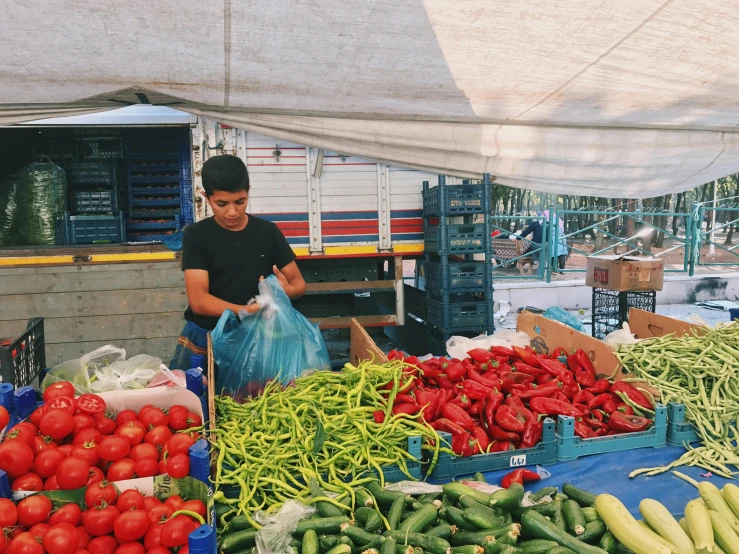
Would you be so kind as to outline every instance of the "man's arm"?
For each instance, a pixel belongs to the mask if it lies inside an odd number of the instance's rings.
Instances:
[[[227,302],[214,296],[209,293],[209,279],[207,270],[189,269],[184,271],[186,290],[189,304],[194,313],[200,315],[214,317],[220,317],[227,308],[237,314],[241,310],[245,310],[250,313],[254,311],[258,310],[258,306],[254,304],[250,306],[241,306]]]
[[[294,300],[304,296],[306,289],[306,284],[295,261],[288,264],[280,270],[277,266],[273,266],[273,271],[278,280],[290,299]]]

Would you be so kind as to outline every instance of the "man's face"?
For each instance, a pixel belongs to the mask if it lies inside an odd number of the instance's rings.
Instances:
[[[226,229],[239,230],[244,227],[246,216],[245,212],[248,200],[248,193],[245,191],[232,192],[216,191],[208,199],[210,206],[213,211],[216,222]]]

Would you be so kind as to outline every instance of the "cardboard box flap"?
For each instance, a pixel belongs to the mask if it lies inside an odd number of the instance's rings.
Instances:
[[[664,261],[660,258],[654,257],[639,256],[619,255],[602,255],[598,255],[590,256],[591,258],[612,261],[626,261],[643,262],[660,261]]]
[[[616,380],[622,378],[619,361],[608,346],[600,341],[590,336],[561,323],[527,311],[523,311],[518,315],[517,324],[517,330],[525,332],[531,339],[531,346],[539,352],[549,354],[560,347],[569,352],[582,348],[588,355],[592,361],[598,376],[610,377],[615,375]]]
[[[629,312],[629,327],[637,339],[644,339],[656,337],[661,337],[673,333],[678,337],[693,332],[701,333],[705,332],[701,326],[669,317],[634,308],[631,308]]]
[[[352,318],[351,325],[350,363],[355,365],[364,360],[373,360],[378,364],[382,364],[388,361],[385,354],[380,350],[366,331],[356,320]]]

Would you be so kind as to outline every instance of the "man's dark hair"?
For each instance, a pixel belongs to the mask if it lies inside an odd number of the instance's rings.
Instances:
[[[241,159],[232,155],[221,155],[209,159],[203,164],[202,173],[202,182],[205,194],[209,197],[218,191],[222,191],[232,193],[242,191],[249,191],[250,187],[247,168]]]

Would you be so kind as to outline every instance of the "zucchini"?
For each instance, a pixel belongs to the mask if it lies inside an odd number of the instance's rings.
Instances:
[[[366,545],[376,540],[378,536],[377,534],[369,532],[357,526],[345,523],[341,525],[341,534],[351,539],[355,545]]]
[[[442,538],[446,540],[450,540],[456,529],[446,523],[442,523],[425,531],[425,534]]]
[[[567,527],[564,517],[563,512],[563,502],[568,500],[565,496],[563,501],[563,495],[556,495],[553,502],[554,512],[552,516],[550,516],[551,521],[562,531],[566,531]]]
[[[349,545],[343,544],[337,544],[337,545],[327,552],[327,554],[350,554],[352,553],[352,549]]]
[[[523,554],[547,554],[550,550],[559,545],[555,542],[550,540],[540,539],[533,539],[518,544],[519,551]]]
[[[617,542],[614,535],[610,531],[606,531],[600,539],[599,543],[599,547],[604,550],[610,554],[615,554],[617,547]]]
[[[616,497],[606,494],[601,494],[596,499],[595,506],[602,520],[618,541],[636,554],[671,554],[671,549],[665,546],[639,524]],[[672,547],[674,551],[677,547]]]
[[[412,515],[404,521],[403,521],[398,530],[405,532],[421,533],[426,528],[438,517],[438,509],[432,504],[421,504],[421,507]]]
[[[335,516],[337,517],[321,518],[302,520],[297,523],[295,533],[293,534],[301,536],[310,529],[312,529],[318,533],[323,534],[338,534],[341,530],[341,525],[348,522],[349,518],[345,516]]]
[[[524,488],[520,483],[512,483],[508,489],[502,489],[496,491],[490,495],[489,505],[495,507],[506,510],[514,509],[519,507],[525,493]]]
[[[592,506],[595,502],[597,496],[593,494],[578,488],[571,484],[565,483],[562,487],[562,492],[571,499],[577,502],[580,506],[585,507]]]
[[[393,502],[387,514],[387,519],[390,530],[394,530],[398,528],[402,517],[405,504],[403,497],[397,497]]]
[[[736,516],[739,517],[739,487],[730,483],[724,486],[722,490],[722,495],[725,501],[729,506]]]
[[[484,554],[485,551],[484,548],[478,545],[465,545],[463,546],[452,547],[451,554]]]
[[[466,495],[471,497],[475,500],[486,505],[490,503],[491,495],[478,490],[458,482],[446,483],[442,488],[445,494],[454,500],[457,500],[461,497]]]
[[[301,554],[319,554],[319,541],[318,536],[315,530],[310,529],[306,531],[303,537],[301,547]]]
[[[586,522],[585,523],[601,519],[599,518],[597,511],[593,506],[589,507],[582,508],[582,512]]]
[[[714,510],[709,510],[709,514],[716,543],[725,551],[729,554],[739,554],[739,538],[733,530],[731,526],[723,515]]]
[[[584,542],[591,544],[597,543],[607,530],[605,523],[599,519],[587,523],[584,532],[578,536],[578,539]]]
[[[522,533],[528,537],[555,541],[560,546],[567,547],[577,554],[605,554],[605,551],[598,547],[587,544],[568,534],[559,528],[545,517],[534,511],[527,511],[522,516],[521,521]],[[656,554],[656,551],[650,554]]]
[[[320,538],[319,543],[319,550],[321,554],[325,554],[327,552],[332,548],[338,544],[339,536],[335,535],[327,535],[322,538]]]
[[[451,540],[451,544],[455,546],[460,546],[470,544],[483,544],[487,537],[494,537],[498,541],[502,537],[508,533],[512,533],[518,536],[521,530],[521,525],[514,523],[498,528],[494,528],[472,532],[458,532],[453,534]]]
[[[314,502],[314,504],[319,514],[324,517],[335,517],[344,515],[344,511],[330,502],[322,501]],[[312,497],[325,497],[326,495],[315,478],[311,477],[308,483],[309,490]]]
[[[386,537],[394,538],[400,544],[408,544],[414,547],[421,548],[425,552],[429,552],[432,554],[447,554],[451,547],[450,543],[444,539],[419,533],[398,531],[389,531],[385,533]]]
[[[724,518],[729,526],[733,529],[735,533],[739,534],[739,520],[729,506],[719,490],[714,484],[707,481],[704,481],[699,484],[698,489],[700,495],[709,510],[713,510],[721,514]]]
[[[562,510],[567,527],[571,534],[578,536],[583,534],[585,530],[585,526],[586,522],[580,506],[575,500],[570,499],[565,502],[562,507]]]
[[[381,545],[380,554],[396,554],[396,549],[397,543],[394,539],[390,538],[386,538],[385,542]]]
[[[548,554],[575,554],[575,552],[568,548],[561,546],[557,546],[548,551]]]
[[[497,527],[505,524],[502,519],[497,517],[495,513],[489,508],[482,506],[478,508],[475,507],[465,508],[463,512],[466,520],[478,528],[483,529],[488,529]]]
[[[397,491],[389,491],[381,487],[378,481],[370,481],[365,486],[369,493],[373,496],[377,504],[390,506],[396,498],[400,497],[405,499],[407,497],[404,493]]]
[[[374,506],[374,499],[372,495],[364,488],[359,488],[355,490],[355,499],[356,503],[359,507],[363,507]]]
[[[640,512],[649,526],[660,536],[678,548],[677,554],[695,554],[695,548],[693,543],[674,518],[664,506],[656,500],[650,499],[643,499],[639,505]]]
[[[684,512],[691,538],[698,554],[707,554],[714,551],[715,538],[713,533],[710,515],[706,506],[701,500],[696,499],[688,502],[685,507]]]
[[[478,472],[476,473],[475,473],[473,477],[474,481],[485,483],[487,483],[486,479],[483,473]]]
[[[552,500],[554,496],[558,491],[557,487],[544,487],[536,492],[530,494],[529,498],[534,502],[538,503],[548,497]]]
[[[471,523],[465,518],[463,510],[451,506],[446,509],[446,519],[449,523],[454,525],[460,529],[468,531],[473,531],[477,529],[477,527]]]
[[[247,549],[256,545],[256,538],[257,530],[253,529],[244,530],[228,534],[221,540],[220,550],[226,554]]]

